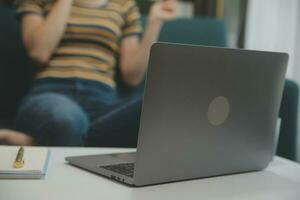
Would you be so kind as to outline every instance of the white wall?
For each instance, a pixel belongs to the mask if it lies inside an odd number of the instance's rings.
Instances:
[[[246,29],[245,46],[248,49],[265,50],[287,52],[290,56],[287,77],[294,80],[300,85],[300,0],[248,0]],[[298,137],[298,145],[300,148],[300,137]],[[300,153],[298,152],[299,162],[300,160]]]
[[[241,6],[241,0],[223,0],[223,19],[225,23],[227,29],[228,45],[230,47],[236,48],[238,45],[238,37],[240,33],[240,18],[241,12],[242,12],[240,8]]]
[[[246,28],[246,39],[245,44],[246,48],[253,49],[262,50],[281,51],[290,53],[290,58],[288,72],[288,77],[295,78],[299,78],[299,74],[295,77],[295,71],[297,71],[295,66],[295,62],[297,37],[300,33],[297,33],[299,28],[298,24],[300,23],[299,16],[299,0],[249,0],[248,5]]]
[[[298,2],[298,6],[297,13],[298,13],[297,20],[298,18],[297,25],[297,31],[296,36],[297,38],[295,42],[295,49],[294,66],[295,66],[294,69],[295,74],[294,78],[300,83],[300,1],[296,1]],[[300,154],[299,155],[300,157]]]

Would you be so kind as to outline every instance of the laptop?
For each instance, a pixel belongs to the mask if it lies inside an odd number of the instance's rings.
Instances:
[[[66,159],[70,164],[120,182],[135,186],[141,186],[237,173],[250,172],[264,169],[272,159],[275,143],[275,131],[283,90],[288,59],[288,55],[284,53],[255,51],[247,50],[164,43],[155,43],[151,49],[143,104],[136,152],[116,154],[95,155],[68,157]]]

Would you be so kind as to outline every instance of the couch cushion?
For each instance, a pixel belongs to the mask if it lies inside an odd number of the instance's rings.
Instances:
[[[20,32],[19,23],[17,19],[15,11],[13,10],[1,8],[0,11],[0,29],[1,27],[0,36],[0,119],[5,118],[6,119],[13,116],[20,100],[26,91],[29,85],[32,78],[33,68],[31,66],[28,58],[23,47]]]
[[[159,41],[166,42],[180,43],[198,45],[217,46],[221,46],[223,47],[227,45],[227,41],[226,37],[227,37],[225,25],[223,21],[213,18],[198,18],[197,17],[190,19],[179,19],[166,23],[163,27],[160,34]]]
[[[283,95],[280,109],[280,113],[279,115],[281,119],[281,124],[279,140],[277,151],[277,155],[279,155],[292,160],[296,160],[297,148],[297,134],[298,112],[299,94],[299,90],[298,86],[295,82],[290,80],[286,80]]]

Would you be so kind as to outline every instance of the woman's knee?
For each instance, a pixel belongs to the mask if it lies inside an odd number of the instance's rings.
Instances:
[[[34,136],[39,144],[46,145],[79,145],[83,144],[83,140],[86,134],[87,130],[89,126],[89,122],[85,112],[81,109],[79,105],[63,95],[52,93],[44,93],[46,94],[41,94],[30,97],[25,100],[20,108],[17,116],[16,123],[18,129]]]

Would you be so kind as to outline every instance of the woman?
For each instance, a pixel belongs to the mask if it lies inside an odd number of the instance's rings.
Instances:
[[[151,44],[156,40],[163,23],[175,17],[175,0],[166,0],[155,3],[151,8],[147,25],[141,40],[139,40],[141,29],[139,22],[140,15],[134,0],[57,0],[52,3],[46,3],[49,1],[29,0],[24,0],[18,10],[21,16],[23,41],[30,57],[37,63],[38,71],[35,83],[19,109],[16,121],[17,130],[25,133],[32,137],[36,144],[45,145],[83,145],[85,138],[98,134],[97,125],[104,122],[106,117],[112,115],[121,115],[125,121],[116,126],[124,127],[126,120],[137,114],[141,104],[141,98],[120,101],[116,91],[114,77],[117,60],[122,79],[128,86],[136,86],[143,80],[146,69]]]

